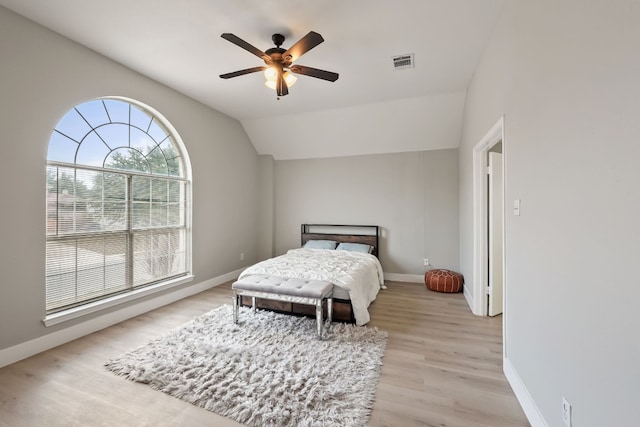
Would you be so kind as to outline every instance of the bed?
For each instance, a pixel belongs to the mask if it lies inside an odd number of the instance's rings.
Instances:
[[[368,306],[376,297],[380,289],[385,288],[382,268],[378,259],[379,247],[379,226],[358,225],[301,224],[301,248],[291,249],[285,254],[258,263],[246,269],[240,274],[239,279],[252,275],[263,274],[279,277],[289,277],[301,279],[324,280],[333,283],[333,317],[335,321],[355,323],[361,326],[369,322]],[[315,315],[314,308],[307,305],[258,298],[256,304],[258,308],[309,316]],[[335,249],[325,249],[323,242],[335,241],[339,246]],[[252,303],[251,297],[242,297],[240,303],[249,307]],[[364,248],[370,249],[365,253]]]

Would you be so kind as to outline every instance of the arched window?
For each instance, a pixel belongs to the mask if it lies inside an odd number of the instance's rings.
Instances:
[[[58,123],[50,138],[47,161],[46,224],[46,309],[49,314],[96,302],[153,285],[173,283],[190,275],[190,189],[188,157],[176,132],[158,113],[136,102],[119,98],[102,98],[83,103],[70,110]]]

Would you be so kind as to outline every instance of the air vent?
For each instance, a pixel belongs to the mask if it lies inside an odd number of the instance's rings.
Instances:
[[[410,54],[406,54],[400,55],[393,57],[393,59],[394,69],[398,70],[400,69],[404,69],[413,68],[414,66],[414,57],[412,53]]]

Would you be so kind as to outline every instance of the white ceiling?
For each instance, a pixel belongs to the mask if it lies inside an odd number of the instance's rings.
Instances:
[[[145,75],[241,121],[260,154],[277,152],[272,143],[259,136],[273,131],[273,116],[286,116],[290,121],[301,115],[307,118],[330,111],[355,111],[363,106],[382,105],[408,99],[437,97],[465,92],[504,0],[244,0],[55,0],[0,0],[0,4]],[[222,32],[231,32],[262,50],[272,47],[271,34],[278,32],[288,37],[282,47],[287,48],[311,30],[321,33],[326,41],[305,54],[295,63],[340,73],[340,78],[333,83],[301,75],[287,97],[277,100],[274,92],[264,86],[264,77],[258,73],[225,80],[218,78],[220,74],[263,64],[259,58],[221,38]],[[415,69],[393,70],[392,56],[407,53],[415,54]]]

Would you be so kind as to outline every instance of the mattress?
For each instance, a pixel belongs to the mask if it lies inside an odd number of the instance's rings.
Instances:
[[[333,298],[335,299],[350,300],[350,298],[349,291],[345,289],[338,286],[334,285],[333,294]]]

